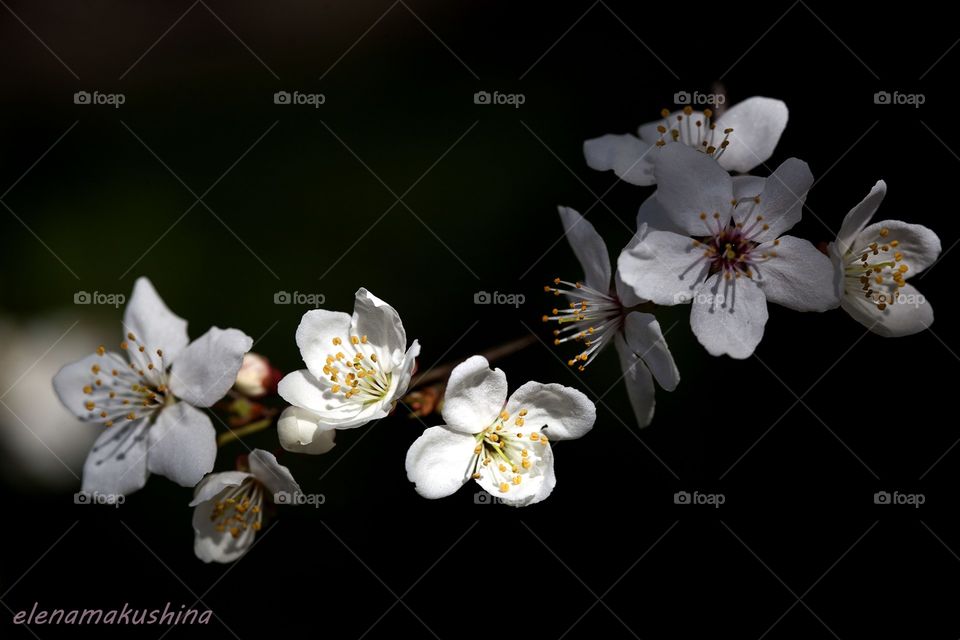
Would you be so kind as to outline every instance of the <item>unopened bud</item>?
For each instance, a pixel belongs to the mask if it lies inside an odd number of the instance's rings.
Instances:
[[[244,355],[242,364],[233,387],[241,393],[251,398],[260,397],[275,391],[280,375],[272,366],[267,358],[256,353],[250,352]]]

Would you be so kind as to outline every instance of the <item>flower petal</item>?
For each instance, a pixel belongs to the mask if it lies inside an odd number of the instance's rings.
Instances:
[[[429,427],[410,447],[406,456],[405,466],[408,479],[415,484],[416,491],[425,498],[434,499],[445,497],[454,493],[470,478],[473,468],[474,449],[477,443],[473,436],[451,430],[443,426]]]
[[[730,144],[717,161],[728,171],[747,173],[770,158],[786,126],[788,118],[788,109],[783,101],[766,97],[754,96],[730,107],[717,121],[717,129],[721,131],[727,128],[734,129],[729,138]]]
[[[725,224],[729,219],[733,194],[731,177],[712,157],[682,144],[668,144],[656,151],[655,168],[658,188],[657,197],[672,222],[691,236],[708,235],[710,227],[700,218],[701,213],[708,214],[711,225],[715,225],[712,217],[715,212],[720,214],[720,223]]]
[[[652,314],[635,311],[628,314],[625,319],[624,326],[624,335],[627,345],[634,354],[642,359],[661,386],[668,391],[673,391],[679,383],[680,375],[656,317]]]
[[[629,287],[637,297],[648,300],[660,305],[673,305],[689,302],[694,292],[700,285],[708,272],[709,264],[703,260],[703,248],[695,248],[692,238],[667,231],[660,231],[647,228],[642,236],[638,237],[618,257],[618,276],[625,286]]]
[[[133,333],[138,342],[153,353],[158,349],[162,350],[167,364],[174,361],[178,353],[188,345],[187,322],[173,313],[159,296],[152,284],[146,277],[137,278],[130,300],[125,307],[123,320],[124,334]]]
[[[253,543],[256,533],[253,527],[241,529],[238,536],[234,539],[229,530],[218,531],[212,513],[223,492],[209,500],[198,504],[194,510],[192,522],[195,533],[194,546],[195,556],[206,563],[214,562],[227,563],[235,561],[244,555]]]
[[[782,236],[778,240],[758,246],[754,251],[771,255],[766,261],[756,265],[756,280],[767,300],[797,311],[824,311],[837,307],[840,302],[836,289],[834,265],[828,257],[807,241],[791,236]]]
[[[84,492],[111,495],[127,495],[136,491],[144,486],[149,475],[147,461],[149,418],[144,418],[138,421],[122,423],[107,429],[97,438],[84,464],[82,486]]]
[[[179,402],[161,409],[155,423],[148,429],[149,449],[147,460],[148,469],[153,473],[164,476],[184,487],[195,487],[203,477],[213,469],[217,451],[216,434],[209,417],[205,413],[185,402]]]
[[[558,210],[567,240],[580,263],[584,274],[584,281],[586,285],[602,293],[606,293],[610,290],[611,272],[610,258],[606,245],[592,224],[579,213],[571,208],[560,206]]]
[[[251,347],[254,340],[238,329],[221,329],[213,326],[202,336],[188,345],[172,365],[170,375],[170,387],[175,396],[197,407],[209,407],[222,398],[233,385],[243,361],[243,356]]]
[[[850,294],[843,296],[841,306],[849,315],[876,334],[886,337],[901,337],[914,334],[926,329],[935,321],[932,306],[926,299],[913,285],[907,284],[899,289],[896,303],[887,305],[883,311],[879,310],[876,305],[860,295]]]
[[[643,428],[649,425],[653,418],[655,406],[655,389],[652,376],[643,361],[635,355],[622,336],[617,335],[615,339],[615,345],[620,361],[624,380],[629,400],[639,427]]]
[[[553,492],[556,482],[553,451],[550,443],[529,448],[528,458],[533,463],[528,470],[521,469],[517,475],[512,474],[496,476],[488,469],[481,468],[481,477],[475,481],[488,493],[504,504],[515,507],[523,507],[543,501]],[[517,485],[512,482],[512,477],[520,477],[520,481]],[[506,491],[502,491],[506,476],[511,480],[506,482]]]
[[[342,393],[336,394],[331,391],[328,385],[318,380],[307,370],[299,370],[286,375],[278,385],[278,394],[290,404],[307,410],[316,415],[317,419],[323,427],[343,429],[363,426],[372,420],[384,417],[388,414],[390,405],[383,402],[371,403],[365,406],[357,402],[347,400]]]
[[[544,430],[550,440],[564,440],[580,438],[593,428],[596,417],[596,406],[581,391],[555,383],[547,384],[531,381],[521,386],[510,396],[505,409],[510,416],[504,428],[514,429],[521,410],[527,411],[522,418],[524,430]]]
[[[63,366],[54,377],[52,382],[55,391],[63,405],[81,420],[85,420],[95,417],[94,413],[86,408],[85,403],[91,398],[83,390],[85,386],[91,385],[94,379],[91,368],[102,363],[102,357],[94,353],[78,361]]]
[[[335,429],[323,423],[320,416],[306,409],[293,406],[284,410],[280,415],[277,426],[278,436],[282,447],[287,451],[317,455],[329,452],[335,445]]]
[[[883,180],[879,180],[864,199],[849,211],[845,217],[836,239],[836,247],[838,255],[842,255],[851,250],[860,233],[873,217],[885,196],[886,192],[886,185]]]
[[[351,323],[351,316],[342,312],[335,312],[322,309],[314,309],[306,312],[302,317],[296,333],[296,341],[303,360],[310,372],[317,377],[322,377],[327,357],[337,353],[338,347],[333,340],[339,340],[341,345],[345,341],[349,342]]]
[[[941,251],[941,243],[938,235],[925,226],[903,222],[898,220],[888,220],[872,224],[862,230],[857,239],[855,248],[859,249],[866,246],[872,242],[876,242],[880,245],[894,241],[898,243],[894,251],[902,253],[904,257],[900,264],[907,264],[908,270],[903,276],[907,279],[921,272],[935,262]],[[887,230],[887,235],[880,235],[883,229]]]
[[[188,505],[194,507],[204,502],[211,500],[217,496],[225,489],[241,485],[244,481],[252,476],[250,473],[242,471],[228,471],[224,472],[214,473],[209,474],[195,487],[193,500]]]
[[[747,277],[724,279],[719,273],[710,277],[694,298],[691,314],[691,327],[700,342],[710,354],[715,356],[728,355],[733,358],[742,359],[750,357],[761,340],[768,315],[765,296],[754,281]]]
[[[631,134],[608,134],[584,141],[583,150],[587,165],[591,168],[600,171],[613,170],[618,177],[632,185],[643,186],[654,184],[653,166],[650,157],[653,153],[651,145]]]
[[[375,296],[364,288],[360,288],[356,293],[354,311],[351,323],[352,335],[358,337],[367,336],[368,341],[385,355],[389,355],[392,365],[397,366],[402,362],[407,346],[405,330],[397,312],[392,306]]]
[[[469,358],[455,367],[451,373],[447,385],[442,410],[442,414],[448,429],[469,434],[478,433],[492,424],[502,410],[507,398],[507,381],[505,373],[499,369],[490,369],[488,362],[484,357],[477,355]]]
[[[766,180],[764,190],[760,197],[760,204],[755,208],[749,203],[742,204],[737,209],[764,215],[763,221],[768,228],[754,236],[755,242],[762,243],[775,239],[793,227],[801,219],[803,206],[807,193],[813,182],[813,176],[807,164],[795,158],[788,158]],[[754,219],[751,217],[747,224]]]
[[[287,467],[281,465],[273,454],[261,449],[255,449],[248,455],[248,461],[251,473],[264,487],[267,494],[272,498],[278,493],[285,492],[292,495],[301,493],[300,487]]]

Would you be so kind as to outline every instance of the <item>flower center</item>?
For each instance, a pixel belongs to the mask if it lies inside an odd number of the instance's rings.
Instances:
[[[896,301],[900,288],[905,285],[905,275],[909,270],[904,254],[899,250],[900,241],[890,238],[890,230],[883,226],[874,238],[858,238],[862,246],[850,248],[845,257],[844,274],[844,294],[857,295],[858,291],[880,311]]]
[[[211,521],[218,532],[229,532],[232,537],[237,538],[246,530],[260,531],[262,523],[263,488],[259,482],[252,478],[247,478],[240,485],[230,488],[214,506],[210,516]]]
[[[542,316],[543,322],[556,322],[559,327],[553,331],[555,346],[570,341],[583,343],[584,349],[567,362],[569,366],[577,366],[581,372],[610,341],[623,324],[624,312],[622,304],[614,294],[600,292],[579,282],[573,283],[556,278],[553,282],[554,286],[545,286],[543,291],[553,293],[556,297],[564,293],[571,301],[567,308],[553,308],[551,314]]]
[[[764,216],[755,212],[760,202],[760,196],[755,196],[731,201],[731,210],[730,222],[724,224],[720,222],[721,214],[715,211],[710,217],[706,212],[701,212],[699,217],[704,224],[707,233],[703,237],[693,240],[693,247],[704,251],[701,260],[707,261],[709,274],[722,273],[725,280],[745,276],[752,279],[755,266],[778,256],[775,250],[759,251],[760,242],[758,236],[769,229],[769,225],[764,222]],[[749,205],[738,217],[738,208],[745,203]],[[774,239],[773,246],[779,246],[780,240]]]
[[[339,337],[332,338],[332,344],[335,349],[326,356],[323,372],[329,384],[329,390],[335,394],[343,394],[343,398],[364,404],[376,402],[386,397],[391,387],[392,373],[385,371],[377,351],[368,341],[367,336],[351,336],[346,340]]]
[[[138,341],[133,333],[127,333],[128,341],[120,342],[120,348],[127,353],[127,363],[117,354],[109,352],[102,345],[97,348],[98,361],[91,366],[89,383],[83,386],[83,392],[88,397],[84,404],[91,418],[107,427],[112,427],[117,420],[133,421],[152,414],[174,398],[168,387],[166,369],[161,348],[152,351]]]
[[[505,410],[498,416],[494,423],[475,436],[477,442],[472,463],[473,472],[472,477],[478,481],[488,474],[501,493],[508,493],[511,487],[521,485],[522,477],[530,472],[540,460],[549,444],[547,436],[538,430],[531,431],[524,433],[523,429],[528,411],[521,408],[510,425],[510,415]]]
[[[733,128],[726,128],[721,131],[717,129],[716,123],[712,120],[713,114],[712,110],[706,108],[702,114],[694,114],[692,107],[686,105],[680,113],[673,117],[668,109],[662,109],[661,114],[663,122],[656,127],[661,137],[656,143],[656,147],[664,147],[668,141],[681,143],[719,159],[729,145],[729,136],[733,132]]]

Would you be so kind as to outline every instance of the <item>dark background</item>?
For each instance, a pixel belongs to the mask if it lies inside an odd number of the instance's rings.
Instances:
[[[579,278],[579,267],[561,236],[556,204],[583,210],[616,252],[629,240],[637,206],[650,193],[584,166],[582,140],[651,121],[679,90],[708,92],[720,80],[731,104],[755,94],[786,100],[791,119],[769,167],[793,155],[808,161],[817,179],[797,236],[830,241],[847,211],[882,177],[890,189],[878,216],[923,223],[941,235],[945,258],[915,282],[937,309],[934,330],[895,341],[868,334],[844,313],[800,314],[772,306],[764,340],[749,361],[709,358],[689,331],[687,308],[665,309],[660,317],[683,378],[676,393],[658,393],[657,417],[647,430],[636,429],[612,352],[578,376],[541,343],[500,362],[514,388],[528,379],[576,385],[598,400],[598,422],[586,439],[557,447],[557,491],[541,505],[520,510],[475,503],[472,485],[442,501],[421,500],[404,477],[404,453],[424,426],[401,416],[338,435],[338,446],[325,457],[282,455],[305,490],[326,495],[320,509],[285,507],[248,555],[233,565],[204,565],[192,555],[191,492],[157,477],[119,509],[73,505],[73,487],[45,493],[6,473],[0,575],[5,637],[68,637],[70,627],[11,627],[12,612],[30,608],[161,607],[168,601],[215,611],[205,637],[242,638],[305,629],[321,637],[473,638],[492,634],[553,638],[957,637],[958,558],[956,377],[959,359],[952,271],[958,258],[956,119],[951,90],[957,74],[957,26],[920,2],[896,13],[824,2],[766,3],[761,8],[637,3],[459,2],[25,2],[3,0],[0,5],[0,192],[0,281],[3,315],[24,326],[58,309],[64,330],[78,318],[115,343],[120,311],[73,307],[76,290],[128,293],[137,275],[147,275],[197,338],[209,325],[237,326],[259,340],[255,348],[287,371],[301,366],[293,335],[304,307],[273,305],[276,290],[324,293],[327,308],[349,310],[354,290],[363,285],[398,308],[410,337],[423,342],[422,367],[461,358],[533,332],[548,338],[539,316],[551,305],[541,286],[557,275]],[[245,447],[278,448],[274,433],[265,432],[222,450],[217,468],[228,468]],[[272,104],[275,90],[324,93],[320,109]],[[124,93],[122,108],[73,104],[77,90]],[[672,503],[677,490],[723,493],[720,509]],[[526,294],[521,308],[474,305],[480,290]],[[473,104],[478,90],[525,94],[521,108]],[[873,504],[874,492],[922,492],[922,508]],[[923,93],[923,107],[875,105],[874,92]],[[98,635],[158,638],[165,628],[100,629]],[[165,638],[194,637],[198,629],[175,626]]]

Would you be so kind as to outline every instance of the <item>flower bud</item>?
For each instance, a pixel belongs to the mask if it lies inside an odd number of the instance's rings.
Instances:
[[[280,377],[279,372],[272,367],[268,359],[261,355],[250,352],[244,355],[241,368],[238,373],[234,386],[236,390],[248,397],[255,398],[261,397],[276,390],[277,383]]]

